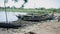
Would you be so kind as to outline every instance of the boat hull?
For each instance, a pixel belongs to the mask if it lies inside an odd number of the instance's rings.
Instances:
[[[0,28],[18,28],[22,26],[20,25],[8,23],[0,23]]]

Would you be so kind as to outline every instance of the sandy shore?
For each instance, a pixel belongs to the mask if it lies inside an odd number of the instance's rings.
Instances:
[[[7,29],[9,30],[1,28],[0,29],[0,34],[22,34],[27,33],[31,31],[36,33],[37,34],[60,34],[60,22],[54,21],[50,21],[52,22],[43,22],[45,23],[41,22],[43,23],[38,23],[33,25],[22,28],[16,29]]]
[[[14,29],[7,29],[9,30],[2,28],[0,28],[0,34],[23,34],[27,33],[28,34],[28,32],[33,32],[37,34],[60,34],[60,22],[59,22],[56,20],[50,20],[52,21],[48,21],[36,22],[26,22],[28,21],[22,23],[26,23],[28,26],[30,23],[30,26],[22,27],[24,28]],[[34,24],[32,26],[32,23],[36,23]],[[28,25],[28,23],[29,23],[29,24]]]

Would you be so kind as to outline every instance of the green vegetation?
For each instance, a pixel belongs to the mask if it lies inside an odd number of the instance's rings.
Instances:
[[[56,9],[52,8],[49,9],[41,8],[29,9],[17,8],[11,8],[7,7],[6,10],[8,12],[22,12],[33,13],[39,13],[37,14],[41,13],[39,14],[44,13],[48,13],[55,12],[60,13],[60,8]],[[4,11],[5,9],[4,8],[0,8],[0,11]]]

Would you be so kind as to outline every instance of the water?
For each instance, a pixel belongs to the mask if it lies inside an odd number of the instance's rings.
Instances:
[[[7,12],[8,21],[15,21],[19,19],[16,17],[16,15],[21,14],[22,15],[26,15],[28,13],[20,12]],[[5,12],[0,11],[0,22],[6,22],[6,17]]]

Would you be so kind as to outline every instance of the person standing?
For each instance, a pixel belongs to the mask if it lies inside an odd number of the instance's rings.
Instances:
[[[60,22],[60,16],[58,16],[58,22]]]

